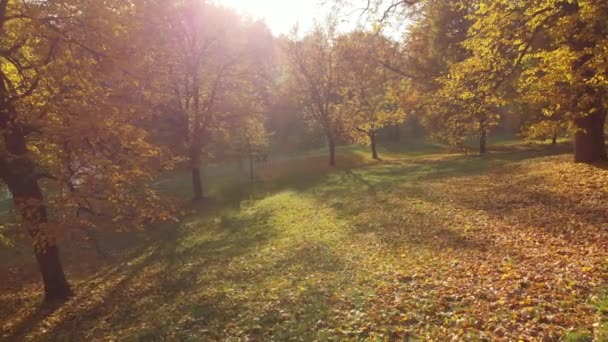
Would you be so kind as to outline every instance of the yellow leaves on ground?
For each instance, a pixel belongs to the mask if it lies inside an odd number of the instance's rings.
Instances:
[[[34,325],[21,331],[17,327],[29,317],[33,302],[20,311],[13,308],[27,299],[12,289],[0,298],[4,312],[13,312],[2,323],[4,336],[101,340],[126,338],[232,340],[407,340],[558,340],[569,334],[602,337],[605,332],[608,271],[606,208],[608,204],[608,173],[601,168],[570,163],[567,156],[544,156],[540,151],[498,152],[485,158],[458,155],[410,156],[393,154],[385,163],[359,164],[314,178],[291,178],[285,183],[275,169],[262,176],[271,191],[261,191],[244,201],[190,217],[178,230],[158,231],[163,237],[138,254],[85,279],[75,287],[79,295],[55,313],[38,319]],[[293,159],[294,166],[303,169],[307,163]],[[325,162],[310,157],[308,164]],[[281,169],[290,170],[282,160]]]

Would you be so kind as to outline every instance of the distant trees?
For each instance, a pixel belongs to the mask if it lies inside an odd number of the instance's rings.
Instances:
[[[554,1],[521,2],[501,1],[480,1],[473,17],[474,21],[464,46],[473,54],[470,58],[460,64],[452,74],[468,82],[476,80],[471,94],[474,101],[489,110],[491,105],[497,106],[505,103],[506,99],[500,92],[502,86],[511,82],[515,84],[521,99],[542,108],[542,114],[547,117],[568,117],[576,126],[575,143],[575,160],[581,162],[593,162],[607,159],[604,138],[604,125],[606,114],[606,61],[606,50],[608,27],[606,20],[608,5],[603,1]]]
[[[516,101],[541,109],[533,125],[526,126],[526,133],[533,134],[565,126],[574,128],[575,151],[573,156],[577,162],[595,162],[607,159],[604,134],[607,89],[605,80],[607,76],[606,52],[608,27],[607,21],[608,3],[600,0],[549,0],[515,1],[503,0],[447,1],[443,0],[415,1],[382,2],[369,0],[364,7],[374,20],[383,22],[392,16],[407,16],[415,23],[404,43],[411,61],[430,77],[425,78],[416,73],[401,73],[404,77],[412,79],[413,87],[432,91],[432,96],[420,96],[420,104],[428,109],[424,120],[430,129],[453,144],[458,144],[468,135],[475,134],[479,135],[479,151],[485,153],[487,132],[497,123],[501,109]]]
[[[399,103],[401,97],[397,90],[401,85],[401,77],[395,67],[395,57],[399,55],[397,44],[377,33],[362,30],[338,35],[335,31],[335,24],[330,23],[325,27],[318,25],[314,31],[303,37],[296,37],[287,43],[290,67],[293,71],[291,81],[300,96],[301,102],[307,117],[324,131],[329,147],[329,164],[335,166],[335,151],[336,141],[339,137],[367,143],[371,146],[371,157],[378,160],[377,141],[378,131],[385,127],[396,125],[404,121],[405,115]]]
[[[236,138],[237,150],[239,157],[246,157],[249,165],[249,175],[250,181],[255,181],[255,161],[265,161],[268,156],[268,152],[270,141],[270,134],[265,127],[263,121],[248,117],[244,117],[242,121],[235,127],[240,133]]]

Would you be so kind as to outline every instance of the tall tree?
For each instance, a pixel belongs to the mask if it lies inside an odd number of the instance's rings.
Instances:
[[[387,50],[396,49],[395,44],[378,34],[362,31],[357,31],[338,37],[336,44],[338,52],[337,57],[340,61],[338,71],[340,75],[340,100],[338,108],[344,118],[344,126],[348,134],[356,140],[367,140],[371,148],[372,159],[378,159],[377,144],[377,135],[379,130],[385,127],[398,124],[404,121],[404,114],[399,108],[397,99],[394,95],[394,89],[398,85],[399,76],[376,62],[380,56],[394,55]]]
[[[488,98],[507,82],[518,81],[518,85],[527,100],[542,107],[545,115],[567,115],[576,127],[574,161],[590,163],[607,159],[604,135],[604,126],[607,108],[606,100],[608,63],[605,48],[608,44],[608,3],[600,0],[580,0],[566,1],[562,0],[504,1],[483,1],[479,6],[473,17],[474,22],[465,45],[473,54],[468,64],[468,70],[463,70],[462,79],[469,79],[470,75],[482,75],[479,90],[473,94],[476,98]]]
[[[296,37],[289,41],[287,47],[294,78],[292,82],[299,91],[306,116],[322,129],[326,137],[329,150],[329,164],[335,167],[335,153],[336,141],[341,129],[341,118],[336,106],[338,100],[339,74],[337,70],[338,61],[335,41],[336,35],[336,25],[333,19],[329,19],[326,26],[317,25],[311,33],[302,38]]]
[[[160,152],[146,142],[146,133],[132,124],[139,112],[128,95],[129,82],[113,57],[126,57],[121,35],[129,20],[131,5],[121,1],[89,2],[58,1],[54,2],[27,2],[2,0],[0,4],[1,65],[0,78],[0,178],[9,189],[22,224],[32,238],[36,258],[41,272],[46,300],[64,300],[71,292],[60,261],[58,242],[64,232],[74,228],[83,220],[91,222],[111,217],[115,222],[134,221],[142,222],[156,216],[156,195],[146,184],[155,167],[150,163]],[[96,35],[100,31],[108,32],[107,36]]]
[[[265,65],[268,61],[270,34],[264,25],[245,21],[234,12],[202,1],[188,0],[190,1],[167,3],[153,0],[149,4],[150,10],[157,16],[156,23],[149,28],[158,35],[157,48],[160,52],[159,57],[163,59],[159,66],[159,73],[153,82],[151,94],[164,94],[158,98],[167,105],[165,109],[173,108],[164,115],[176,115],[183,117],[176,121],[181,124],[182,136],[186,147],[191,171],[194,199],[199,200],[203,199],[204,193],[201,171],[204,156],[210,154],[210,144],[235,113],[243,113],[241,103],[262,101],[262,92],[266,82]],[[164,22],[169,24],[167,28],[159,24]]]

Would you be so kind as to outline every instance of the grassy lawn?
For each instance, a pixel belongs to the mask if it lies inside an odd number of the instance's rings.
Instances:
[[[64,260],[77,295],[61,307],[38,307],[41,293],[32,261],[21,264],[0,262],[0,270],[17,279],[0,285],[0,337],[9,340],[207,340],[320,340],[535,340],[608,340],[608,171],[601,167],[573,164],[566,149],[507,143],[485,156],[444,153],[440,145],[408,144],[381,149],[382,161],[370,161],[366,148],[346,146],[339,151],[338,168],[328,168],[323,150],[296,156],[280,156],[259,167],[256,183],[248,183],[245,170],[236,165],[211,167],[206,173],[211,199],[175,225],[156,228],[145,234],[106,237],[104,244],[114,258],[99,261],[90,253],[66,248]],[[187,173],[175,173],[160,182],[165,190],[184,197],[190,194]]]

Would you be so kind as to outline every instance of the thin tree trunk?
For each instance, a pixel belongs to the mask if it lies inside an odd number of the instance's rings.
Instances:
[[[371,144],[371,148],[372,156],[373,159],[377,160],[379,159],[377,151],[376,134],[376,133],[372,131],[369,135],[370,140]]]
[[[575,149],[574,154],[575,162],[586,163],[591,163],[608,160],[606,152],[606,149],[604,133],[604,126],[606,115],[606,109],[589,114],[584,117],[576,119],[575,123],[577,127],[577,131],[575,135]]]
[[[557,132],[554,132],[553,136],[552,137],[552,146],[556,146],[557,144]]]
[[[482,155],[487,153],[487,132],[484,124],[481,124],[480,132],[479,145],[479,153]]]
[[[254,161],[253,154],[251,153],[249,153],[249,167],[250,179],[252,183],[254,180]]]
[[[333,167],[336,163],[335,158],[335,141],[333,136],[332,135],[328,135],[329,153],[329,165]]]
[[[399,124],[393,126],[393,141],[398,142],[400,142],[401,138],[401,129]]]
[[[194,200],[198,201],[202,200],[204,196],[202,179],[201,174],[201,161],[200,150],[197,143],[198,139],[194,139],[192,143],[190,160],[191,162],[191,170],[192,184]]]
[[[191,171],[192,178],[193,190],[194,200],[197,201],[202,200],[204,196],[202,183],[201,172],[200,166],[198,165],[193,164]]]
[[[194,116],[192,132],[191,149],[190,154],[191,154],[192,180],[194,199],[196,201],[202,200],[204,196],[201,175],[201,161],[202,139],[202,117],[200,101],[200,90],[198,82],[198,71],[195,67],[193,74],[193,106]]]

